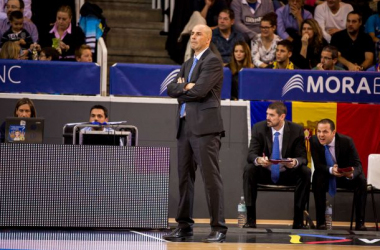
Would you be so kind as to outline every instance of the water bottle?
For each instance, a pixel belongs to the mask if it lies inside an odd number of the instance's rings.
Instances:
[[[38,53],[36,47],[36,43],[32,44],[34,45],[32,51],[32,59],[34,60],[38,60]]]
[[[325,215],[326,229],[328,230],[332,230],[332,205],[327,202],[326,205]]]
[[[239,228],[243,228],[243,227],[246,223],[247,218],[246,209],[245,203],[244,196],[241,196],[241,199],[238,205],[238,226]]]

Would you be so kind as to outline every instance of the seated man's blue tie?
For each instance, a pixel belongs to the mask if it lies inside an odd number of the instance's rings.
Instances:
[[[194,57],[192,66],[189,73],[187,81],[190,82],[192,73],[198,61],[198,59]],[[183,103],[181,106],[180,112],[180,116],[181,118],[185,116],[185,111],[186,103]]]
[[[331,197],[335,196],[336,192],[336,180],[335,176],[331,175],[329,177],[329,187],[328,191]],[[334,166],[334,162],[331,154],[329,150],[329,146],[327,145],[325,145],[325,154],[326,162],[328,169]]]
[[[279,141],[279,137],[280,133],[279,132],[275,132],[274,137],[272,152],[272,159],[280,159],[280,152]],[[278,183],[277,182],[279,179],[280,172],[279,169],[279,164],[273,164],[271,167],[271,178],[274,183]]]

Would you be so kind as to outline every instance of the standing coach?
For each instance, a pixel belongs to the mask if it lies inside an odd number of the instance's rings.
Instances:
[[[207,242],[223,242],[226,236],[227,228],[225,224],[224,211],[223,185],[219,167],[219,152],[221,145],[221,138],[224,134],[220,103],[223,78],[223,72],[222,63],[209,48],[212,35],[211,29],[205,25],[196,25],[192,30],[190,39],[191,47],[194,51],[194,56],[183,64],[176,80],[168,85],[168,96],[178,99],[179,105],[177,116],[178,120],[177,142],[179,187],[180,198],[177,217],[178,227],[172,232],[163,238],[167,240],[185,240],[193,236],[193,219],[194,185],[196,168],[199,167],[203,178],[210,217],[211,233],[202,241]]]

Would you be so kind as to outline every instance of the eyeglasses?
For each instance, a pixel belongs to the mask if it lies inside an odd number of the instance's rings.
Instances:
[[[273,27],[274,26],[260,26],[260,29],[267,30]]]
[[[332,58],[330,57],[321,57],[321,61],[322,59],[325,60],[332,60]]]

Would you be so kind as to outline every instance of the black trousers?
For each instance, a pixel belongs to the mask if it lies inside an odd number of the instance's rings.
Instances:
[[[286,171],[280,173],[280,177],[277,183],[272,183],[270,170],[261,166],[256,166],[253,164],[247,164],[244,169],[243,180],[243,185],[245,200],[247,208],[247,217],[250,222],[256,223],[256,210],[257,188],[257,184],[267,184],[276,185],[295,186],[294,201],[294,212],[293,225],[299,226],[303,224],[303,212],[306,206],[307,200],[308,202],[310,191],[311,171],[305,164],[292,169],[286,169]]]
[[[179,187],[180,198],[176,220],[181,228],[191,227],[194,223],[193,218],[194,188],[194,184],[197,166],[199,167],[203,179],[210,218],[210,223],[212,230],[227,231],[224,214],[224,204],[223,183],[219,168],[219,152],[221,145],[220,134],[213,134],[202,136],[197,136],[192,133],[183,117],[180,123],[180,133],[177,144],[178,156],[178,165]]]
[[[355,198],[355,216],[356,224],[364,223],[365,219],[365,211],[367,195],[367,182],[365,177],[363,173],[362,173],[352,180],[348,180],[348,179],[344,177],[336,178],[336,186],[340,188],[345,188],[353,190]],[[312,186],[314,195],[316,210],[316,214],[317,226],[325,224],[326,193],[328,192],[329,182],[329,174],[316,170],[313,175],[313,181]]]

